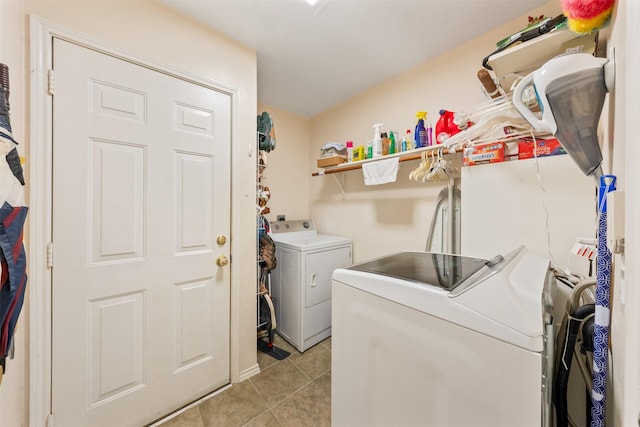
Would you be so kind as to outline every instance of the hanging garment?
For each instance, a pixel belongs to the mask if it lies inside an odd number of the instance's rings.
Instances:
[[[26,255],[23,243],[23,228],[28,209],[24,207],[13,207],[5,202],[0,209],[0,263],[2,271],[0,278],[0,357],[6,357],[10,347],[18,317],[22,308],[27,279],[26,270]]]
[[[259,149],[264,151],[269,152],[275,149],[276,145],[275,127],[273,120],[271,116],[268,112],[263,112],[257,116],[257,126]]]
[[[591,401],[591,427],[604,427],[606,423],[606,405],[609,358],[608,360],[609,346],[610,318],[611,307],[610,303],[611,269],[612,255],[607,246],[607,193],[616,190],[616,175],[602,175],[600,179],[598,195],[598,207],[599,217],[597,255],[597,271],[594,335],[593,342],[594,347],[593,354],[593,379]]]
[[[260,252],[259,250],[261,261],[263,262],[264,266],[267,271],[273,270],[277,265],[277,260],[275,254],[275,244],[271,237],[266,232],[261,234],[260,241]]]
[[[27,280],[26,267],[26,255],[23,243],[23,230],[28,209],[25,205],[24,185],[25,185],[22,167],[17,150],[17,143],[14,138],[10,124],[8,107],[5,96],[7,92],[3,84],[0,89],[0,379],[6,368],[6,359],[12,346],[15,329],[23,304]]]
[[[9,114],[5,100],[4,91],[0,90],[0,193],[0,207],[4,202],[8,202],[15,207],[25,205],[24,188],[24,180],[22,168],[17,150],[17,143],[13,137],[9,118]]]
[[[365,185],[377,185],[396,182],[399,165],[399,157],[394,157],[389,159],[379,160],[375,162],[365,163],[362,166],[362,171]]]
[[[4,87],[0,85],[0,137],[7,139],[16,144],[17,144],[13,137],[9,120],[9,110],[5,95]]]
[[[0,137],[6,145],[5,150],[8,150],[5,157],[12,173],[21,185],[25,185],[22,167],[17,149],[17,142],[13,137],[9,119],[9,111],[2,87],[0,87]]]

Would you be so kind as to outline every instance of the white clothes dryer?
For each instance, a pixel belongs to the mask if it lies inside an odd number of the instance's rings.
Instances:
[[[352,264],[352,239],[348,238],[317,233],[315,223],[311,220],[295,220],[291,221],[279,221],[271,224],[271,235],[276,247],[276,268],[271,271],[271,294],[274,300],[276,316],[276,332],[301,352],[331,336],[331,280],[334,269],[348,267]]]
[[[404,426],[458,427],[477,426],[506,427],[531,427],[550,426],[554,345],[552,310],[553,280],[548,261],[522,247],[505,256],[498,256],[490,260],[423,252],[403,252],[335,271],[333,277],[332,396],[332,427]]]

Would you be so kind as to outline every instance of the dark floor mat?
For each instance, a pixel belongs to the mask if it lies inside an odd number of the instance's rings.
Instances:
[[[262,352],[271,356],[278,360],[282,360],[286,358],[291,354],[287,351],[275,346],[276,345],[269,346],[269,343],[261,339],[258,339],[257,344],[257,349]]]

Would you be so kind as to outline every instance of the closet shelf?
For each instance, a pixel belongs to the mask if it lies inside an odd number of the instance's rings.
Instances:
[[[414,160],[418,160],[422,158],[422,153],[441,150],[443,155],[452,154],[449,150],[440,145],[425,147],[412,150],[408,152],[396,153],[372,159],[367,159],[349,163],[344,163],[339,165],[327,167],[322,171],[312,173],[312,176],[322,176],[330,174],[340,173],[354,170],[361,169],[363,164],[387,159],[397,157],[399,157],[399,162]],[[461,148],[455,150],[454,153],[459,153],[464,150]]]

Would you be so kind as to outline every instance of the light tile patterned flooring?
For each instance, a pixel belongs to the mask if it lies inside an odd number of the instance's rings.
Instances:
[[[159,427],[278,427],[331,426],[331,337],[301,353],[276,334],[273,344],[292,354],[282,361],[258,351],[258,361],[261,373],[236,385],[188,410],[164,423]]]

